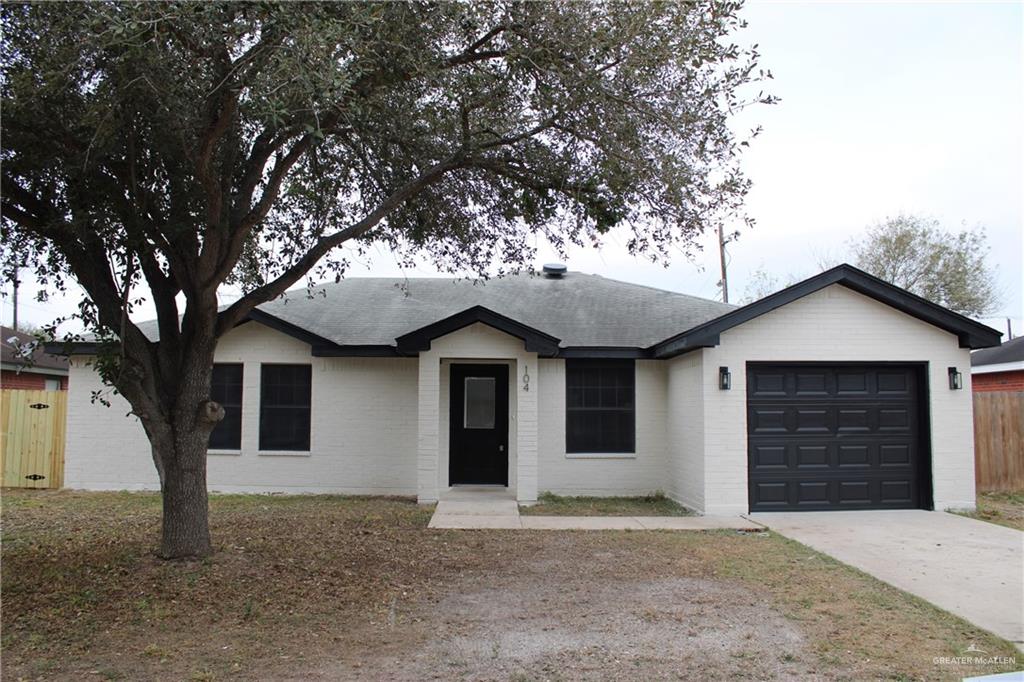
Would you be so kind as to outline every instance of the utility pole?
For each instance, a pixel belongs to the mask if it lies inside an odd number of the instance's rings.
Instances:
[[[720,263],[721,277],[720,284],[722,291],[722,299],[724,303],[729,303],[727,273],[726,256],[725,247],[726,241],[724,233],[724,225],[720,223],[718,227],[718,231],[720,258]]]
[[[1012,329],[1011,318],[1007,316],[1006,320],[1007,326],[1007,334],[1008,340],[1012,340],[1014,338]]]
[[[13,293],[12,297],[13,309],[13,320],[12,324],[14,331],[18,331],[18,289],[19,285],[18,276],[18,270],[16,266],[13,275]]]

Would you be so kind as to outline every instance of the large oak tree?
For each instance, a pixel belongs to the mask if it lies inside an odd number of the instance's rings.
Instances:
[[[150,440],[164,500],[161,553],[168,558],[209,554],[205,456],[209,436],[224,410],[210,399],[211,368],[218,340],[257,307],[304,279],[340,276],[346,265],[341,246],[383,243],[405,260],[423,257],[452,272],[484,273],[493,262],[513,271],[528,264],[535,235],[557,245],[594,241],[613,226],[630,232],[629,249],[656,257],[691,246],[704,229],[738,208],[749,185],[736,165],[742,141],[727,126],[732,114],[749,103],[772,101],[750,85],[770,75],[756,68],[757,52],[733,45],[739,2],[658,3],[180,3],[4,4],[2,8],[2,202],[4,267],[27,266],[51,289],[75,281],[87,294],[80,316],[109,347],[98,364],[104,377],[130,404]],[[160,340],[146,337],[128,315],[143,298],[156,308]],[[217,292],[226,282],[242,286],[242,298],[219,311]]]

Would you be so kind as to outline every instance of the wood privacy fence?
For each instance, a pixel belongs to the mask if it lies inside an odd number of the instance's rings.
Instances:
[[[1024,392],[974,392],[975,458],[976,484],[978,492],[993,491],[1024,490]]]
[[[2,485],[6,487],[39,488],[61,488],[63,481],[63,476],[67,405],[67,391],[2,390],[0,401],[0,420],[2,424],[2,440],[0,446],[3,456]]]

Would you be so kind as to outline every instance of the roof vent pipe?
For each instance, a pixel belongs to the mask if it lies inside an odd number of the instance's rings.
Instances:
[[[566,274],[567,268],[564,264],[558,263],[548,263],[543,266],[543,276],[550,279],[560,279]]]

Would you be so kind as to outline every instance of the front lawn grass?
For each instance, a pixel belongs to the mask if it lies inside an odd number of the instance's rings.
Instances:
[[[1012,662],[968,666],[936,658],[962,656],[971,644],[991,657],[1020,656],[1012,645],[946,612],[774,533],[623,531],[467,531],[426,529],[431,512],[411,500],[325,496],[211,496],[211,528],[217,553],[202,561],[165,562],[155,557],[160,521],[159,496],[145,493],[98,493],[4,490],[2,502],[2,642],[4,679],[168,679],[172,680],[295,679],[842,679],[951,679],[1013,670]]]
[[[520,513],[524,515],[577,516],[693,516],[693,512],[660,493],[646,496],[632,497],[612,497],[560,496],[548,492],[540,493],[537,504],[520,506]]]
[[[1013,528],[1024,531],[1024,491],[1011,491],[1007,492],[985,492],[977,494],[977,510],[972,512],[955,512],[961,515]]]

